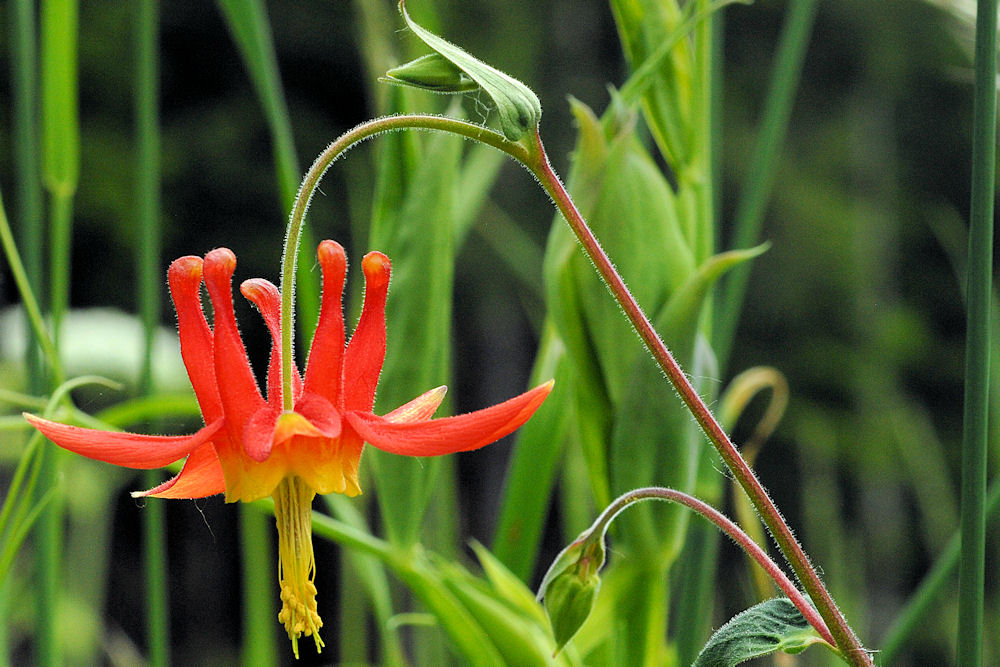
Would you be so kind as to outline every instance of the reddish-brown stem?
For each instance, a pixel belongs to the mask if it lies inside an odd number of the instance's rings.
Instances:
[[[659,487],[647,487],[632,490],[624,494],[611,503],[585,534],[594,537],[601,538],[606,530],[607,526],[616,515],[633,503],[645,500],[660,500],[679,503],[700,514],[717,526],[739,545],[748,555],[756,561],[799,610],[807,622],[814,627],[823,639],[835,647],[836,642],[823,619],[789,578],[761,547],[736,524],[718,510],[697,498],[674,489]]]
[[[851,664],[865,666],[873,665],[869,655],[849,626],[771,498],[694,388],[627,287],[580,213],[549,162],[537,130],[534,144],[529,152],[529,160],[524,164],[538,179],[564,217],[610,290],[643,341],[734,476],[742,486],[806,591],[811,597],[836,640],[836,645]]]
[[[561,212],[643,341],[734,476],[745,490],[805,590],[809,594],[830,631],[841,654],[853,665],[872,667],[871,658],[849,626],[772,500],[696,391],[626,286],[578,210],[549,162],[537,130],[532,141],[511,142],[495,131],[463,121],[441,116],[407,115],[381,118],[366,122],[344,134],[317,158],[303,181],[290,219],[282,276],[282,291],[290,294],[298,236],[311,196],[324,172],[335,159],[350,147],[382,132],[406,129],[428,129],[454,133],[492,146],[514,158],[536,177]],[[284,303],[282,315],[283,331],[291,331],[291,303]],[[283,341],[284,362],[287,367],[292,357],[290,338]],[[283,374],[287,380],[289,372],[286,367]]]

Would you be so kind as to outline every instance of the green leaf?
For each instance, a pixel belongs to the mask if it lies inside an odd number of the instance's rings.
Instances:
[[[632,68],[641,74],[643,81],[642,104],[646,120],[660,150],[673,169],[685,167],[692,151],[691,118],[695,83],[693,79],[694,55],[691,43],[686,39],[675,42],[675,32],[685,19],[677,2],[661,2],[657,0],[612,0],[611,6],[625,53]],[[667,57],[659,53],[662,45],[674,42]],[[648,62],[656,66],[641,67]]]
[[[535,615],[526,615],[498,596],[490,587],[457,564],[441,563],[439,567],[445,586],[488,633],[491,641],[504,659],[496,664],[517,665],[544,665],[550,662],[552,651],[552,642],[545,627],[537,622]]]
[[[417,554],[405,564],[396,562],[393,567],[397,574],[432,613],[453,643],[453,647],[463,659],[465,664],[488,666],[506,664],[490,636],[477,620],[447,586],[440,573],[428,564],[426,559]]]
[[[786,598],[776,598],[756,605],[737,615],[724,625],[711,637],[694,663],[694,667],[731,667],[751,659],[779,651],[791,654],[800,653],[813,644],[822,644],[829,646],[803,617],[791,601]]]
[[[502,599],[511,607],[531,618],[543,628],[546,622],[546,617],[533,592],[493,554],[483,545],[477,541],[473,540],[470,545],[477,557],[486,577],[489,581],[498,597]]]
[[[380,175],[377,209],[370,229],[369,246],[387,253],[393,264],[392,285],[386,307],[388,345],[376,404],[380,412],[388,412],[430,388],[448,383],[452,296],[454,272],[454,187],[462,153],[462,141],[455,137],[442,134],[424,137],[423,159],[413,172],[395,171],[407,152],[406,135],[387,136],[380,162],[388,170]],[[441,473],[442,459],[420,460],[372,451],[369,459],[377,466],[378,499],[390,539],[396,545],[416,542],[429,499],[436,486],[433,480]]]
[[[522,83],[475,58],[462,49],[427,30],[412,20],[405,8],[405,2],[401,0],[399,4],[400,12],[410,30],[435,51],[464,73],[486,92],[497,107],[502,132],[509,141],[518,141],[525,133],[535,129],[539,124],[541,113],[540,102],[534,92]],[[399,83],[410,83],[398,79]]]
[[[501,512],[492,546],[497,558],[523,579],[531,578],[549,507],[551,493],[558,475],[570,419],[573,413],[572,374],[566,359],[564,346],[555,333],[551,319],[546,319],[530,384],[534,385],[554,377],[556,382],[552,393],[528,422],[519,429],[505,481]]]

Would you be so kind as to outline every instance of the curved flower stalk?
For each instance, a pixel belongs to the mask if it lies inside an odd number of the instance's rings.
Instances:
[[[311,540],[311,502],[316,493],[361,494],[357,469],[365,442],[385,451],[409,456],[433,456],[480,448],[503,437],[526,422],[550,392],[551,381],[503,403],[465,415],[431,420],[447,389],[437,386],[384,416],[374,415],[372,408],[386,348],[385,306],[391,270],[389,259],[380,252],[370,252],[361,263],[367,286],[361,318],[347,346],[341,302],[347,264],[343,247],[329,239],[319,244],[318,255],[323,277],[322,307],[304,375],[292,363],[291,409],[284,408],[281,341],[281,296],[277,287],[263,278],[242,282],[241,293],[259,309],[273,339],[265,399],[256,383],[235,319],[231,288],[237,258],[228,248],[211,250],[204,259],[188,256],[175,260],[169,268],[169,283],[178,318],[182,356],[207,425],[190,436],[152,436],[78,428],[26,414],[28,421],[57,445],[87,457],[130,468],[155,469],[187,457],[180,474],[149,491],[132,493],[135,497],[196,498],[225,492],[227,503],[273,496],[279,536],[279,574],[283,607],[279,615],[298,657],[298,637],[313,636],[318,651],[324,646],[317,631],[323,624],[316,610],[315,565]],[[209,326],[201,306],[200,285],[205,282],[213,310],[213,327]]]

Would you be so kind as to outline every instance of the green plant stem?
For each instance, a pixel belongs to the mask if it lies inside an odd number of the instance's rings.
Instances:
[[[958,665],[971,667],[982,664],[983,614],[985,570],[985,507],[989,400],[990,302],[991,298],[996,124],[997,24],[997,0],[980,0],[977,5],[973,134],[973,153],[969,241],[967,297],[967,325],[960,522],[962,539],[959,577]]]
[[[818,0],[794,0],[788,4],[787,15],[782,29],[763,113],[763,119],[752,149],[747,178],[741,189],[736,211],[733,236],[729,245],[733,248],[751,248],[759,243],[764,212],[776,174],[775,163],[786,133],[805,55],[818,5]],[[725,279],[717,314],[713,344],[721,367],[726,367],[731,350],[751,270],[748,265],[734,267]]]
[[[71,237],[73,206],[73,196],[54,192],[50,195],[50,253],[49,262],[50,292],[49,300],[53,337],[58,348],[60,340],[61,323],[69,306],[71,264]]]
[[[242,664],[264,666],[278,664],[278,652],[274,621],[276,615],[272,601],[274,597],[272,589],[273,555],[268,517],[242,504],[239,509],[242,568],[243,621],[244,633],[242,644]]]
[[[716,18],[709,13],[711,4],[709,0],[697,0],[697,9],[707,16],[706,20],[699,22],[694,29],[695,41],[695,95],[692,108],[692,130],[695,134],[694,147],[694,158],[690,167],[695,180],[692,184],[697,197],[698,231],[695,253],[696,261],[700,264],[713,254],[715,239],[715,228],[712,155],[713,124],[712,109],[713,79],[712,75],[713,51],[713,24]],[[707,314],[711,309],[705,308]]]
[[[157,57],[158,39],[158,0],[139,0],[135,6],[136,15],[135,118],[137,142],[136,147],[136,206],[139,234],[138,260],[140,316],[144,328],[143,357],[139,383],[143,394],[151,393],[153,386],[151,357],[156,328],[161,318],[160,293],[162,278],[160,271],[161,237],[160,222],[160,151],[158,114],[159,96],[159,78]]]
[[[164,667],[170,664],[169,626],[170,622],[168,592],[165,506],[162,501],[154,501],[147,504],[142,514],[144,576],[146,591],[146,622],[149,665]],[[143,477],[145,488],[152,488],[163,482],[159,471],[144,471]]]
[[[136,204],[138,230],[138,296],[140,315],[144,330],[142,365],[140,376],[140,394],[147,395],[153,391],[152,352],[154,338],[161,314],[159,291],[160,286],[159,265],[161,248],[160,213],[160,182],[158,118],[158,64],[157,60],[158,4],[157,0],[141,0],[135,4],[135,82],[135,119],[137,135]],[[170,628],[167,573],[166,522],[164,502],[148,503],[142,516],[144,573],[146,592],[146,622],[149,663],[155,667],[165,667],[170,664]],[[146,488],[155,487],[161,481],[157,471],[146,471],[143,476]]]
[[[600,274],[645,344],[734,476],[745,490],[829,628],[839,650],[851,665],[871,665],[871,659],[847,623],[772,500],[688,379],[626,286],[551,167],[537,131],[518,142],[511,142],[497,132],[464,121],[443,117],[420,115],[403,115],[380,118],[359,125],[338,138],[317,158],[305,176],[289,221],[282,267],[282,346],[283,358],[282,379],[287,409],[291,409],[292,312],[290,287],[294,275],[299,234],[312,196],[322,176],[336,158],[355,144],[383,132],[407,129],[435,130],[449,132],[490,145],[510,155],[536,177],[565,218]]]
[[[79,138],[77,64],[77,34],[78,12],[76,0],[45,0],[41,6],[41,93],[42,141],[41,164],[44,184],[50,195],[50,307],[54,337],[58,346],[59,327],[68,304],[70,267],[71,226],[74,195],[79,177]]]

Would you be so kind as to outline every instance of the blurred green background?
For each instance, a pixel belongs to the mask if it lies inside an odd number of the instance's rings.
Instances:
[[[971,30],[950,14],[918,0],[821,1],[763,227],[772,249],[756,260],[727,376],[709,379],[722,388],[736,372],[754,365],[773,365],[788,377],[792,399],[785,418],[758,458],[757,470],[862,637],[874,647],[957,525],[964,327],[963,288],[956,273],[963,265],[971,151]],[[278,203],[268,129],[242,62],[215,3],[176,1],[161,6],[160,52],[164,246],[163,275],[170,259],[226,245],[239,257],[238,276],[277,279],[286,213]],[[527,382],[542,318],[541,253],[553,218],[549,201],[525,172],[506,164],[457,262],[453,325],[455,410],[477,409],[519,392]],[[80,16],[80,103],[83,153],[74,227],[72,307],[113,307],[134,313],[134,201],[130,29],[133,13],[128,3],[83,3]],[[440,24],[432,27],[536,90],[545,110],[541,130],[557,170],[565,176],[575,135],[566,99],[569,94],[600,110],[608,104],[607,87],[622,83],[627,71],[609,7],[597,0],[472,3],[434,0]],[[373,34],[402,51],[412,47],[390,2],[383,2],[385,23],[362,27],[354,2],[286,1],[267,4],[301,169],[337,135],[377,113],[379,89],[371,61]],[[239,644],[236,520],[218,497],[203,501],[167,503],[171,598],[174,656],[178,664],[231,662]],[[722,246],[749,160],[786,2],[762,0],[725,10],[719,213]],[[111,636],[128,644],[143,637],[138,505],[125,494],[141,482],[94,463],[94,477],[121,480],[108,554],[112,568],[105,605]],[[356,149],[330,170],[309,213],[313,234],[342,241],[356,267],[364,248],[350,230],[366,228],[374,177],[372,144]],[[490,542],[510,447],[501,445],[457,459],[463,512],[458,534]],[[909,664],[946,664],[954,653],[954,608],[948,603],[917,640]],[[745,606],[749,578],[728,543],[720,563],[718,624]],[[996,521],[989,534],[987,637],[999,635]],[[0,104],[0,183],[12,208],[10,107]],[[237,312],[258,370],[268,354],[264,328],[238,299]],[[16,642],[28,612],[14,613],[9,651],[15,664],[30,654]],[[559,517],[553,515],[545,547],[544,564],[560,548]],[[318,540],[317,555],[334,581],[336,548]],[[107,391],[88,394],[80,406],[91,411],[119,398]],[[17,302],[5,264],[0,285],[0,304]],[[7,28],[0,37],[0,71],[11,72]],[[163,289],[164,325],[172,327],[172,309]],[[0,99],[9,100],[10,78],[0,75]],[[736,431],[737,442],[753,425],[752,415]],[[102,492],[79,485],[73,497]],[[470,99],[465,106],[475,121],[478,106]],[[992,438],[994,472],[999,438]],[[4,373],[17,373],[8,355]]]

